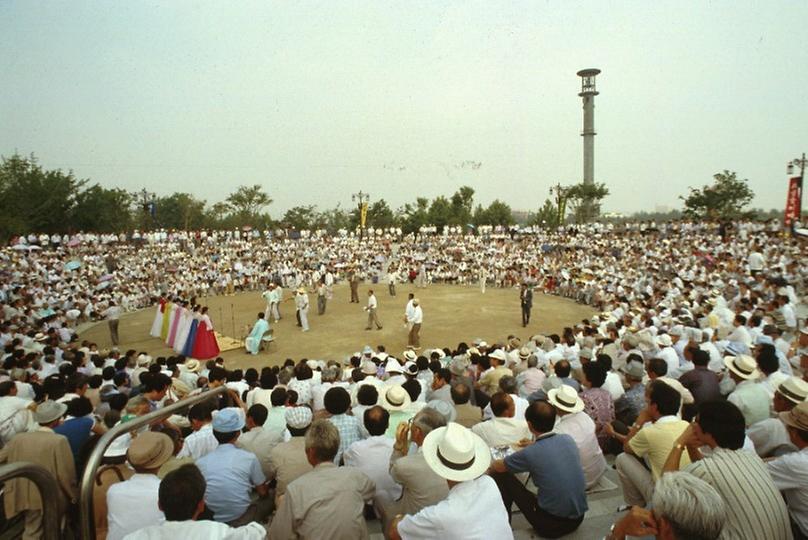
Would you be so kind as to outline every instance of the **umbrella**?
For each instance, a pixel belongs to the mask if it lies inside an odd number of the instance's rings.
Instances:
[[[28,246],[24,244],[18,244],[13,246],[12,246],[11,250],[12,249],[20,251],[27,250],[28,248]]]
[[[76,270],[77,269],[81,267],[81,262],[77,260],[74,260],[70,261],[64,265],[65,270],[70,271]]]

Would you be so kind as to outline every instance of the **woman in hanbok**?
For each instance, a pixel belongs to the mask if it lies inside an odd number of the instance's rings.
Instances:
[[[156,311],[153,323],[151,328],[150,335],[153,337],[158,338],[161,336],[161,332],[163,316],[163,312],[165,308],[166,302],[165,297],[161,296],[156,307]]]
[[[204,360],[216,357],[220,351],[214,332],[210,317],[207,315],[208,307],[201,308],[200,314],[201,316],[197,331],[191,356],[196,359]]]
[[[187,303],[183,307],[179,326],[174,341],[173,348],[176,353],[181,354],[186,342],[190,328],[193,315],[192,311],[188,306],[187,308]]]
[[[173,302],[167,301],[164,305],[161,325],[160,338],[164,341],[166,341],[169,335],[171,318],[170,317],[173,305]]]
[[[171,323],[170,331],[168,336],[167,345],[172,348],[173,348],[177,333],[185,311],[187,311],[185,307],[186,302],[176,303]]]
[[[199,313],[200,306],[195,305],[191,316],[191,323],[189,327],[188,335],[182,348],[181,354],[188,358],[192,356],[193,349],[198,329],[199,322],[201,317]]]

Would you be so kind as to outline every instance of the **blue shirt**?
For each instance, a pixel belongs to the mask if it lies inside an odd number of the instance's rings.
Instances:
[[[336,426],[340,436],[340,444],[338,452],[334,460],[334,464],[339,464],[343,453],[355,442],[365,439],[362,430],[362,425],[358,418],[345,414],[338,414],[329,418],[329,421]]]
[[[566,434],[556,434],[552,433],[543,436],[526,448],[505,458],[505,464],[511,473],[529,472],[533,482],[538,487],[538,507],[558,518],[577,519],[583,516],[588,509],[585,491],[586,485],[577,447],[572,437]]]
[[[71,418],[52,430],[58,434],[65,436],[68,440],[72,452],[74,457],[74,461],[78,464],[78,458],[83,447],[89,439],[91,435],[91,430],[94,424],[94,420],[90,417],[82,417],[78,418]]]
[[[238,448],[231,444],[220,444],[216,449],[198,460],[196,464],[202,473],[207,483],[205,498],[206,504],[214,514],[214,519],[219,522],[229,522],[241,517],[250,505],[253,487],[264,483],[266,479],[255,454]]]

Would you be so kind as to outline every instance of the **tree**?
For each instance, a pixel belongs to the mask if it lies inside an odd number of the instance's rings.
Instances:
[[[76,230],[80,230],[107,233],[114,232],[118,233],[128,231],[134,228],[134,217],[131,210],[134,197],[126,191],[118,188],[106,189],[96,184],[77,194],[75,204],[70,212],[70,226]]]
[[[751,213],[743,210],[754,199],[754,193],[747,185],[748,179],[738,179],[736,173],[725,169],[723,172],[713,175],[714,181],[712,185],[706,185],[701,188],[689,188],[690,192],[687,196],[680,196],[685,205],[684,214],[690,218],[716,220],[735,219],[749,216]]]
[[[171,195],[158,198],[156,202],[156,220],[159,225],[164,228],[186,230],[197,230],[203,228],[207,225],[207,217],[205,211],[206,201],[197,199],[192,194],[175,192]]]
[[[452,209],[449,200],[444,196],[440,196],[433,199],[428,211],[428,222],[436,227],[438,231],[442,230],[444,226],[448,225],[452,216]]]
[[[465,227],[471,220],[472,216],[474,189],[468,186],[462,186],[458,191],[453,194],[450,200],[451,204],[451,209],[452,215],[450,220],[452,225],[458,225]]]
[[[271,204],[273,201],[260,185],[256,184],[251,186],[239,186],[236,191],[231,194],[227,197],[226,202],[229,205],[235,226],[246,225],[252,225],[259,226],[269,220],[268,216],[260,215],[263,208]]]
[[[558,215],[558,209],[551,199],[547,198],[545,201],[544,205],[539,209],[537,213],[533,215],[530,224],[539,226],[548,229],[553,229],[557,228],[559,224]]]
[[[589,183],[581,182],[581,183],[570,186],[565,190],[567,201],[572,210],[572,214],[576,223],[586,223],[593,220],[599,215],[601,202],[610,192],[603,183]]]
[[[319,213],[313,204],[308,206],[297,206],[287,210],[281,222],[284,227],[300,230],[306,229],[313,230],[324,228],[327,226],[327,221],[324,215]]]
[[[486,223],[483,224],[494,225],[510,225],[514,223],[514,220],[510,206],[503,202],[497,199],[495,199],[484,212]]]
[[[38,164],[35,156],[24,157],[16,153],[9,158],[3,157],[0,166],[0,237],[7,238],[16,234],[35,232],[62,233],[71,230],[71,218],[78,194],[88,181],[84,179],[77,179],[72,171],[64,172],[60,170],[46,171]]]
[[[402,225],[402,232],[406,234],[414,233],[418,232],[421,227],[428,224],[428,214],[429,200],[424,197],[418,197],[414,205],[410,203],[405,204],[403,208],[399,210],[400,221]]]

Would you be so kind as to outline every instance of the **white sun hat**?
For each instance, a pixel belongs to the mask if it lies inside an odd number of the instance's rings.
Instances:
[[[436,429],[430,432],[425,439],[423,445],[423,452],[427,465],[438,475],[445,479],[457,482],[461,482],[475,479],[485,473],[491,463],[491,453],[487,444],[469,429],[459,424],[452,422],[446,426]]]

